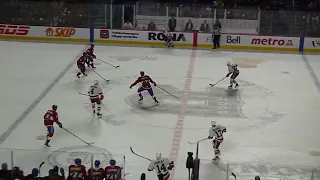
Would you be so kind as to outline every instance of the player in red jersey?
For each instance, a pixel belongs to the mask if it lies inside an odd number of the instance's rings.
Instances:
[[[119,180],[123,177],[121,177],[121,172],[122,168],[121,167],[116,165],[116,161],[112,159],[111,161],[110,159],[110,165],[105,168],[105,173],[106,177],[105,175],[106,180]]]
[[[58,113],[56,112],[58,107],[56,106],[58,105],[53,105],[52,108],[52,110],[49,110],[45,113],[44,118],[44,124],[46,127],[48,132],[47,134],[47,138],[45,144],[48,147],[50,147],[49,144],[50,141],[53,136],[54,132],[54,128],[53,124],[56,123],[58,124],[61,129],[62,127],[62,125],[58,118]]]
[[[143,100],[142,91],[143,91],[147,90],[150,95],[152,96],[153,100],[157,103],[159,103],[155,96],[154,95],[152,88],[150,84],[151,83],[153,83],[155,87],[156,85],[156,83],[147,75],[142,71],[140,73],[141,76],[132,84],[131,84],[130,88],[131,88],[136,85],[136,84],[141,83],[141,85],[138,89],[138,94],[140,98],[139,101],[142,101]]]
[[[85,76],[87,76],[86,72],[85,74],[86,70],[85,63],[86,63],[87,57],[88,56],[86,52],[85,53],[84,51],[83,56],[80,57],[77,61],[77,67],[79,68],[80,72],[77,73],[77,77],[80,78],[81,73]]]
[[[100,161],[98,160],[97,159],[94,163],[95,168],[94,166],[94,168],[90,168],[88,171],[88,178],[86,179],[95,180],[103,180],[105,177],[105,173],[104,169],[100,167]]]
[[[85,166],[81,165],[81,159],[77,158],[75,159],[75,163],[74,165],[70,165],[69,168],[69,175],[68,179],[77,180],[84,180],[86,177],[86,171]]]
[[[92,44],[91,43],[90,48],[88,48],[86,52],[88,55],[87,62],[86,62],[89,68],[90,67],[95,68],[94,65],[93,59],[97,57],[96,56],[94,53],[94,44]]]

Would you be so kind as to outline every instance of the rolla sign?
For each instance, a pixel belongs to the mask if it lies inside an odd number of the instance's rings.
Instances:
[[[164,41],[165,39],[165,35],[163,33],[149,32],[148,35],[148,40],[159,41]],[[184,34],[182,34],[172,33],[172,40],[175,41],[186,42],[186,38],[185,38]]]

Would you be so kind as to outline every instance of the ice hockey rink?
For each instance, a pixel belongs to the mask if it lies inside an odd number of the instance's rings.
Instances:
[[[146,172],[149,162],[132,154],[129,147],[133,147],[136,152],[151,159],[160,151],[164,157],[173,157],[176,165],[171,179],[182,180],[188,179],[185,164],[188,151],[196,152],[196,145],[190,145],[188,141],[194,142],[207,137],[211,119],[228,128],[224,142],[220,147],[221,153],[221,161],[212,164],[214,153],[210,140],[199,143],[200,180],[226,179],[226,171],[235,173],[241,179],[252,179],[256,174],[267,180],[284,179],[300,180],[310,179],[312,169],[320,166],[320,122],[319,118],[320,100],[320,55],[257,53],[222,51],[104,46],[95,45],[96,58],[121,66],[117,69],[96,60],[96,72],[111,82],[106,83],[90,69],[87,78],[76,79],[77,68],[75,62],[86,46],[82,45],[53,44],[18,42],[6,42],[0,41],[1,66],[0,77],[1,82],[0,105],[1,120],[0,133],[0,162],[8,162],[10,167],[12,162],[28,173],[43,161],[42,173],[46,174],[53,165],[58,165],[66,168],[77,157],[81,158],[85,165],[90,165],[90,153],[94,154],[93,159],[101,159],[104,167],[112,157],[120,165],[125,162],[126,180],[139,179],[142,172],[147,173],[147,179],[156,179],[156,172]],[[53,104],[57,104],[60,120],[65,128],[89,142],[94,142],[94,146],[88,146],[65,131],[56,126],[50,149],[43,147],[46,130],[43,124],[43,115]],[[154,87],[155,94],[161,104],[156,105],[148,95],[144,94],[145,99],[142,104],[138,104],[137,87],[129,88],[138,76],[140,71],[144,71],[147,75],[151,76],[158,86],[173,94],[176,98],[159,89]],[[91,115],[89,99],[78,92],[86,93],[94,80],[99,80],[105,94],[102,109],[103,116],[100,120]],[[208,83],[215,83],[227,74],[227,62],[237,63],[241,73],[238,78],[240,86],[237,90],[228,89],[229,79],[223,80],[214,87],[210,87]],[[320,179],[320,175],[316,173],[313,179]]]

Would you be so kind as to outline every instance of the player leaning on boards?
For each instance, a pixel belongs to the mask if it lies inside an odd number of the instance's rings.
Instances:
[[[141,83],[141,85],[138,89],[138,93],[139,97],[140,97],[139,102],[142,102],[143,100],[142,92],[146,90],[147,90],[150,95],[156,103],[159,103],[155,96],[154,95],[152,88],[150,83],[153,83],[155,87],[156,85],[156,83],[147,75],[142,71],[140,73],[140,77],[132,84],[130,85],[130,89],[134,86],[139,83]]]
[[[240,72],[237,67],[237,64],[231,64],[229,61],[227,64],[228,69],[228,73],[227,73],[226,77],[230,77],[228,76],[231,75],[230,80],[230,86],[227,87],[232,88],[233,86],[233,84],[235,84],[235,88],[239,87],[239,85],[236,80],[235,80],[237,76],[238,76]]]
[[[226,127],[220,125],[216,125],[216,123],[215,121],[211,121],[211,126],[212,126],[209,130],[209,134],[208,139],[213,139],[213,141],[212,142],[215,154],[215,158],[214,156],[213,161],[215,161],[219,158],[220,154],[220,152],[219,147],[221,143],[222,143],[224,138],[223,137],[223,133],[226,133]],[[214,140],[213,138],[214,136]]]
[[[167,170],[172,170],[172,169],[174,166],[174,162],[171,160],[170,160],[167,158],[162,157],[161,153],[157,153],[156,156],[156,160],[152,160],[149,165],[148,170],[149,171],[157,170],[156,171],[157,175],[159,180],[165,180],[169,179],[170,175],[169,171]]]

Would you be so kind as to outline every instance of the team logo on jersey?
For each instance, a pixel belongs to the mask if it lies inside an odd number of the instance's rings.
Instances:
[[[73,147],[68,147],[59,149],[55,151],[48,155],[47,160],[48,158],[48,162],[52,167],[55,166],[63,167],[64,169],[68,169],[69,165],[74,164],[74,160],[79,157],[82,161],[82,164],[88,167],[90,167],[92,158],[93,155],[93,160],[99,159],[101,162],[101,167],[106,167],[104,166],[108,165],[110,160],[116,158],[120,165],[121,157],[123,160],[123,156],[113,157],[113,156],[110,152],[104,149],[93,146],[71,146]]]

